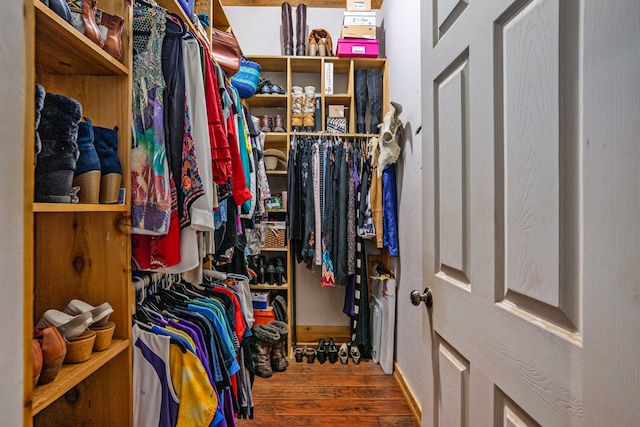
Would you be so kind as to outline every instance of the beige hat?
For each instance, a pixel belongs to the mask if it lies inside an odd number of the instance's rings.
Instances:
[[[283,151],[275,149],[269,148],[264,151],[264,156],[274,156],[285,162],[287,161],[287,157],[285,153]]]
[[[268,149],[264,151],[264,160],[265,166],[267,170],[274,170],[278,168],[282,164],[286,170],[287,156],[281,150],[273,149]]]

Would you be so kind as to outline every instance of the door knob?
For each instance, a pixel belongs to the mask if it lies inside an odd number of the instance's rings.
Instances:
[[[413,290],[410,295],[411,302],[414,306],[418,306],[423,301],[428,309],[432,308],[433,304],[433,298],[431,290],[427,287],[426,287],[423,294],[416,290]]]

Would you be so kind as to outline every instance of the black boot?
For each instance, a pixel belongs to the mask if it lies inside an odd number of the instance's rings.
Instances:
[[[306,31],[306,5],[301,3],[297,6],[296,11],[296,56],[306,56],[306,46],[305,41],[307,36]]]
[[[266,259],[264,255],[260,255],[258,259],[258,271],[256,271],[257,275],[258,284],[266,284],[266,269],[267,271]]]
[[[382,71],[373,69],[375,70],[367,70],[367,89],[370,106],[370,134],[378,134],[379,132],[378,126],[381,120],[382,102]]]
[[[291,6],[287,1],[282,4],[281,18],[282,22],[282,34],[284,51],[284,55],[290,56],[293,55],[293,34],[292,11]]]
[[[355,69],[355,97],[356,119],[356,133],[362,134],[366,132],[366,118],[367,96],[367,69]]]
[[[80,104],[74,99],[59,94],[47,93],[45,98],[38,130],[43,148],[37,157],[37,165],[35,171],[35,202],[69,203],[78,201],[72,193],[72,182],[79,154],[77,142],[78,130],[78,124],[82,116],[82,109]]]
[[[41,152],[42,146],[39,134],[37,131],[40,122],[41,112],[44,105],[45,92],[44,88],[40,84],[36,84],[35,97],[35,153],[34,163],[38,163],[35,161],[39,153]]]

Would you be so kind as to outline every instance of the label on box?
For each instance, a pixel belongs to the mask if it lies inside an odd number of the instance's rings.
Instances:
[[[343,25],[356,25],[375,26],[377,25],[376,20],[375,12],[372,11],[373,15],[363,15],[368,12],[362,12],[362,15],[353,13],[350,15],[346,15],[350,13],[345,11],[345,15],[343,21]]]
[[[371,9],[371,0],[347,0],[347,5],[346,7],[347,11],[370,11]]]
[[[366,50],[365,46],[360,46],[354,45],[356,46],[352,46],[351,51],[352,53],[357,54],[363,54],[367,51]]]
[[[344,106],[342,105],[329,105],[328,108],[328,117],[334,117],[338,118],[340,117],[344,117]]]
[[[345,25],[342,27],[341,38],[354,38],[369,39],[376,40],[376,26],[350,25]]]
[[[334,64],[331,62],[325,62],[324,91],[325,94],[333,94],[334,92],[333,86],[334,76]]]

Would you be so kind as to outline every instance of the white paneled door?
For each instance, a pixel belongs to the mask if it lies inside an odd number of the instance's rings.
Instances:
[[[428,0],[422,3],[422,75],[424,147],[423,151],[424,209],[424,284],[433,291],[433,309],[424,309],[425,372],[427,381],[422,408],[424,426],[499,427],[524,426],[639,426],[640,344],[640,140],[640,7],[637,0],[604,1],[588,0]]]

